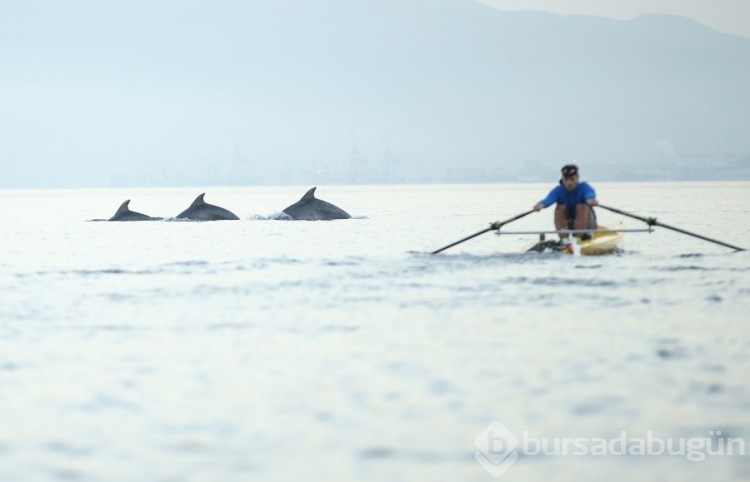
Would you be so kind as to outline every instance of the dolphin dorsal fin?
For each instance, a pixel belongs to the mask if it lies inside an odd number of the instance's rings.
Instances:
[[[129,199],[125,201],[124,201],[117,210],[115,214],[116,217],[119,214],[125,213],[130,211],[129,208],[129,204],[130,200]]]
[[[316,199],[314,194],[317,187],[313,187],[307,191],[302,197],[299,201],[308,201]]]
[[[205,204],[204,198],[205,194],[206,193],[202,193],[195,199],[191,205],[191,207],[194,206]]]

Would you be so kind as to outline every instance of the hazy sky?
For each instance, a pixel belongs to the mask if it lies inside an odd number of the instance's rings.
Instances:
[[[415,181],[533,179],[546,169],[576,158],[594,173],[632,173],[631,162],[654,165],[668,176],[685,171],[682,166],[750,159],[750,97],[750,39],[721,34],[677,17],[646,17],[631,23],[588,16],[546,15],[499,11],[472,0],[192,0],[158,1],[0,0],[0,188],[152,185],[273,184]],[[673,6],[671,13],[702,12],[701,22],[719,16],[748,25],[744,7],[750,0],[559,2],[581,6],[564,12],[631,17],[660,5]],[[541,8],[554,2],[485,0],[507,8]]]
[[[573,14],[592,15],[624,20],[630,19],[642,14],[671,14],[685,16],[719,31],[750,38],[750,0],[565,0],[478,0],[481,2],[505,10],[538,10],[564,14]]]

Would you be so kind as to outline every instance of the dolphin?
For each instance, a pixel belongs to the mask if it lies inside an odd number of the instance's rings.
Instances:
[[[314,197],[316,187],[311,187],[302,197],[299,201],[289,206],[282,211],[294,220],[306,220],[310,221],[321,220],[348,219],[352,217],[349,214],[340,208],[332,204]]]
[[[137,212],[129,210],[129,204],[130,200],[128,199],[122,203],[116,212],[108,221],[139,221],[160,220],[163,218],[156,218]]]
[[[204,221],[227,220],[240,220],[237,216],[231,212],[221,207],[206,203],[204,200],[205,193],[202,193],[197,197],[189,207],[177,216],[178,219],[187,219]]]

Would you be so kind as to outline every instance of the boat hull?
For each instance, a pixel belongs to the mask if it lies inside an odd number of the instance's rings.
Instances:
[[[590,240],[577,241],[577,246],[570,247],[567,243],[559,240],[542,240],[528,245],[522,248],[522,253],[531,252],[555,251],[567,254],[578,254],[591,256],[595,256],[611,254],[623,251],[624,247],[624,234],[620,232],[611,232],[621,226],[610,228],[599,225],[598,230],[607,232],[595,232]]]

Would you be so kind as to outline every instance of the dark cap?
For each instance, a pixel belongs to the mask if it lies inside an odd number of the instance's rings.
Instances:
[[[561,170],[563,177],[569,177],[574,176],[578,174],[578,167],[574,164],[568,164],[564,166],[563,166]]]

